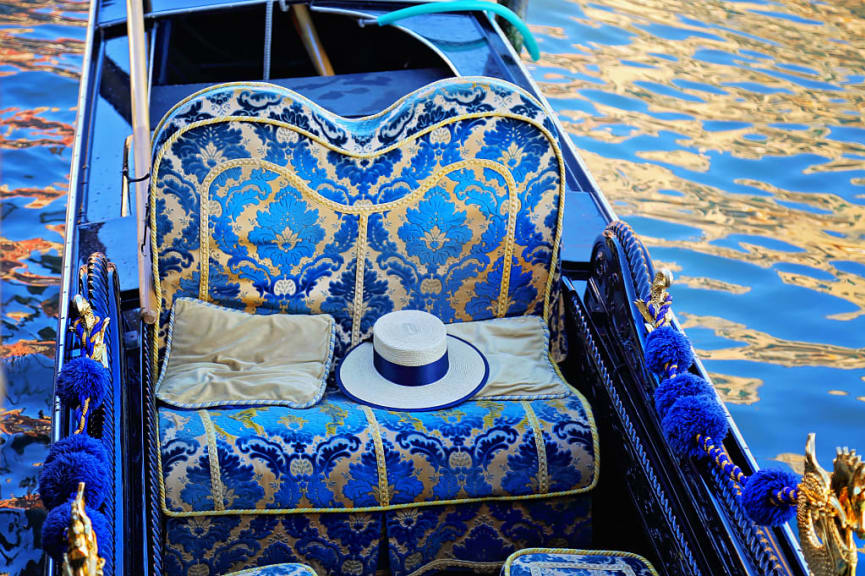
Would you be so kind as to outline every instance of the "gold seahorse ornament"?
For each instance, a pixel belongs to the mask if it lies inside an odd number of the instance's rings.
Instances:
[[[648,301],[636,300],[634,303],[646,322],[647,331],[649,332],[671,320],[672,314],[670,309],[656,319],[655,315],[660,311],[667,300],[667,289],[672,285],[673,277],[671,270],[663,269],[655,273],[650,292],[650,297]],[[654,310],[655,314],[650,311]]]
[[[74,296],[73,301],[77,314],[77,319],[73,322],[71,330],[75,331],[78,326],[82,328],[81,332],[82,346],[86,347],[88,343],[93,345],[93,351],[90,356],[92,359],[102,363],[108,369],[108,357],[105,341],[106,331],[110,321],[110,317],[106,317],[104,322],[99,324],[100,319],[95,313],[90,303],[79,294]]]
[[[855,576],[858,556],[854,536],[865,537],[865,462],[852,450],[838,448],[831,477],[818,463],[815,454],[815,433],[808,436],[805,453],[804,475],[799,487],[797,506],[797,520],[801,546],[812,576]]]
[[[85,485],[82,481],[78,486],[78,492],[72,503],[70,524],[67,530],[68,551],[64,556],[62,568],[63,576],[102,576],[105,560],[98,555],[98,542],[90,519],[85,512],[85,506],[84,493]]]

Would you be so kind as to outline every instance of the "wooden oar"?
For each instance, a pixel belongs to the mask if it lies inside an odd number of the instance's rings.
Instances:
[[[137,238],[139,250],[138,259],[139,293],[142,320],[146,323],[151,324],[156,323],[157,317],[152,271],[151,248],[147,221],[148,189],[150,184],[151,144],[147,74],[147,46],[144,28],[144,9],[142,0],[127,0],[127,26],[129,42],[130,68],[130,88],[132,117],[134,173],[129,180],[135,187],[137,230]]]

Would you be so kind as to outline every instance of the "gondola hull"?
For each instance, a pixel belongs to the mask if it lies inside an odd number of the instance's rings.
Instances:
[[[658,379],[646,366],[644,320],[633,302],[648,299],[654,271],[648,254],[630,229],[618,221],[552,111],[552,130],[561,147],[565,190],[561,256],[561,291],[569,350],[561,371],[589,399],[599,431],[601,476],[593,493],[592,548],[631,551],[647,557],[660,574],[808,575],[790,527],[756,528],[744,515],[733,482],[711,466],[678,457],[668,445],[651,399]],[[121,3],[94,0],[91,10],[68,200],[57,368],[79,354],[77,338],[68,329],[73,320],[72,295],[82,293],[99,316],[111,318],[106,338],[112,386],[107,401],[88,426],[102,440],[112,464],[111,492],[104,511],[113,529],[113,543],[99,549],[112,560],[106,574],[163,574],[164,566],[165,523],[160,495],[155,380],[154,333],[139,318],[137,222],[133,216],[121,216],[124,192],[124,140],[132,132],[125,12]],[[151,128],[181,100],[216,82],[264,80],[297,93],[340,116],[354,118],[376,114],[401,98],[437,80],[461,76],[486,76],[514,84],[551,110],[494,19],[476,11],[414,17],[387,28],[357,26],[408,4],[393,2],[315,2],[310,8],[338,73],[331,77],[316,76],[287,17],[272,3],[270,40],[262,32],[269,12],[266,2],[163,2],[154,0],[147,14]],[[748,475],[757,467],[731,419],[732,431],[723,442],[729,456]],[[54,440],[70,434],[77,422],[58,402],[53,421]],[[709,380],[698,360],[692,371]]]

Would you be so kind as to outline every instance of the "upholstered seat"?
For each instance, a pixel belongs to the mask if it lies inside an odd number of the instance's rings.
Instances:
[[[501,576],[658,576],[653,566],[643,557],[631,553],[608,551],[554,549],[527,549],[516,552],[508,558],[501,570]]]
[[[537,102],[516,87],[492,79],[462,78],[439,82],[410,95],[377,116],[354,120],[336,117],[294,93],[270,85],[238,84],[213,87],[177,105],[157,128],[151,200],[157,292],[162,310],[155,355],[164,353],[170,309],[178,297],[191,297],[255,313],[330,314],[336,321],[335,363],[350,347],[369,337],[373,322],[385,312],[406,308],[427,310],[449,323],[522,315],[543,317],[552,336],[551,359],[559,358],[565,349],[558,303],[564,172],[550,122]],[[435,567],[498,567],[510,553],[528,546],[579,546],[590,542],[590,491],[598,477],[597,437],[588,404],[573,388],[558,397],[472,400],[443,411],[391,412],[358,405],[333,390],[312,407],[251,406],[186,410],[159,407],[159,475],[165,527],[164,572],[220,574],[248,566],[301,561],[322,574],[373,574],[384,564],[397,576]]]
[[[280,564],[275,564],[233,572],[224,576],[317,576],[314,570],[308,566],[296,563],[284,563]]]

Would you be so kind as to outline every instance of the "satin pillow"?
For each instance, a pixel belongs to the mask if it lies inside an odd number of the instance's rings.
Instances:
[[[298,408],[311,407],[322,398],[331,364],[334,346],[334,319],[329,315],[289,315],[285,314],[257,315],[218,306],[188,298],[178,298],[174,304],[169,325],[169,333],[163,369],[157,385],[156,397],[168,405],[181,408],[200,408],[218,406],[245,406],[280,405]]]
[[[549,354],[549,332],[546,324],[540,316],[519,316],[451,324],[446,325],[447,333],[461,338],[475,345],[487,359],[490,370],[487,383],[473,398],[480,399],[536,399],[564,397],[570,393],[567,385],[554,366]]]

